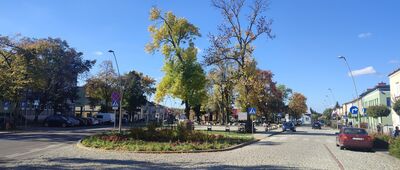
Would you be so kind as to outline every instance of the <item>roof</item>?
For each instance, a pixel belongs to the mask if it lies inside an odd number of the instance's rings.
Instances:
[[[376,90],[383,91],[390,91],[390,85],[386,85],[386,84],[384,85],[378,85],[371,89],[369,89],[365,92],[360,95],[360,97],[363,97]]]
[[[400,68],[397,69],[389,74],[388,77],[389,77],[394,74],[400,71]]]

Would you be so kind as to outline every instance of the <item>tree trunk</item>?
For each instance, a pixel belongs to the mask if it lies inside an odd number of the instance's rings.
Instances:
[[[190,106],[187,100],[183,103],[185,103],[185,107],[184,111],[187,119],[190,120]]]

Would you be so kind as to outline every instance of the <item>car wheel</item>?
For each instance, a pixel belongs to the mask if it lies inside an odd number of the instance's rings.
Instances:
[[[44,126],[47,127],[50,125],[47,123],[45,123]]]
[[[63,128],[67,127],[67,126],[64,122],[62,125]]]
[[[340,146],[340,150],[344,150],[346,148],[344,146]]]
[[[339,144],[336,143],[336,147],[339,147]]]

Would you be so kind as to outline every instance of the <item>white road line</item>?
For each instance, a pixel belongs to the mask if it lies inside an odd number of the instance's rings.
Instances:
[[[64,144],[56,144],[54,145],[50,145],[46,147],[42,148],[39,148],[33,149],[27,152],[21,153],[17,153],[10,155],[4,157],[11,159],[12,158],[13,158],[26,155],[29,154],[41,151],[52,148],[61,146],[62,145]]]

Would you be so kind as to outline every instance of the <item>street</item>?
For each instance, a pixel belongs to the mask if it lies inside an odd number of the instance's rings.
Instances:
[[[106,130],[106,128],[41,131],[26,133],[0,134],[0,167],[4,168],[21,169],[29,169],[33,168],[44,169],[143,169],[168,169],[185,168],[208,169],[235,169],[239,168],[264,169],[356,169],[398,169],[400,165],[400,160],[390,156],[383,151],[368,152],[345,150],[343,151],[335,146],[335,141],[334,130],[325,129],[319,130],[314,130],[309,127],[298,127],[297,132],[288,132],[280,133],[278,128],[272,136],[260,131],[254,135],[262,141],[232,151],[209,153],[177,154],[147,154],[112,152],[96,151],[92,151],[81,149],[76,147],[76,142],[83,136]]]

